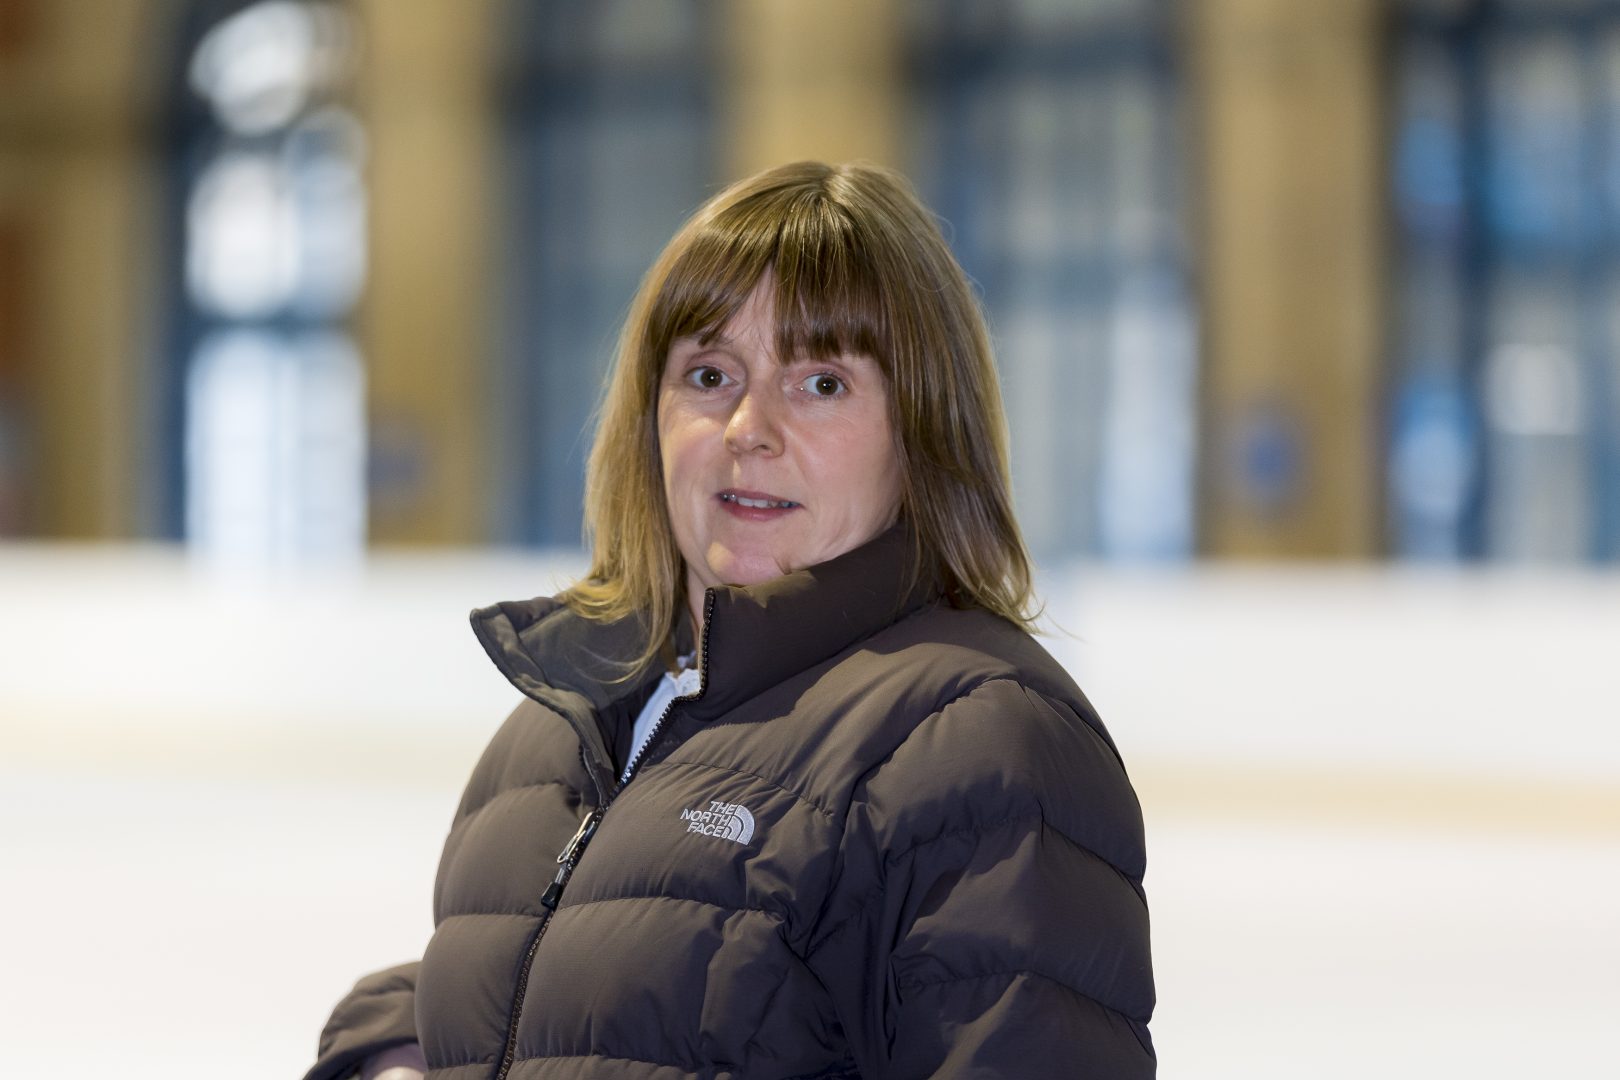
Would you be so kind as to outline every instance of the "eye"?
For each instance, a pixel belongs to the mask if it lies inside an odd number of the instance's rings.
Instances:
[[[716,367],[708,366],[701,366],[693,369],[686,374],[685,378],[688,383],[698,388],[706,390],[719,389],[729,384],[731,380],[725,373]]]
[[[828,398],[840,396],[847,389],[843,379],[833,374],[825,372],[810,376],[800,385],[814,396]]]

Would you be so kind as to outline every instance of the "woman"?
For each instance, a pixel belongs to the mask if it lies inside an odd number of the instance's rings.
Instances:
[[[681,230],[649,273],[627,322],[591,460],[587,514],[595,550],[589,576],[557,598],[502,604],[473,613],[474,628],[495,664],[525,696],[477,766],[450,831],[434,894],[436,931],[421,962],[364,979],[332,1016],[311,1079],[412,1062],[440,1078],[1147,1077],[1156,1069],[1146,1026],[1153,1006],[1139,808],[1111,741],[1081,692],[1031,637],[1030,565],[1011,511],[1003,421],[989,344],[969,286],[929,215],[896,175],[874,167],[804,163],[771,170],[721,192]]]

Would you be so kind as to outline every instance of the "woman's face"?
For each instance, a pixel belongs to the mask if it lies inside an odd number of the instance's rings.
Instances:
[[[844,354],[825,361],[794,359],[782,364],[774,351],[774,312],[767,279],[708,346],[693,338],[678,339],[671,347],[660,383],[657,416],[664,484],[675,540],[686,564],[689,601],[696,612],[704,588],[717,585],[752,585],[835,557],[866,543],[894,523],[900,509],[901,465],[889,417],[885,380],[876,362],[865,356]]]

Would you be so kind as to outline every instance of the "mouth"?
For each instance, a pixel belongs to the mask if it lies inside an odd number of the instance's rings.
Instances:
[[[719,493],[720,501],[743,508],[758,510],[782,510],[796,508],[801,504],[790,500],[780,499],[765,493],[747,492],[729,490]]]

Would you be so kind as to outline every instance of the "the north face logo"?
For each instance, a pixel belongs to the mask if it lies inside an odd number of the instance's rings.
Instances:
[[[718,801],[711,801],[707,809],[686,809],[681,812],[681,820],[688,822],[688,832],[718,837],[746,845],[754,835],[755,823],[751,812],[741,804]]]

